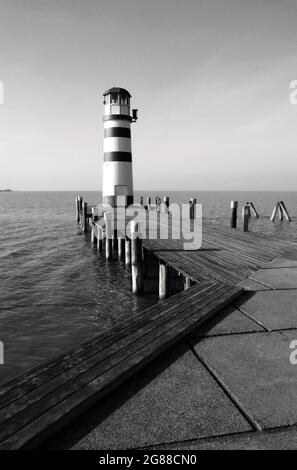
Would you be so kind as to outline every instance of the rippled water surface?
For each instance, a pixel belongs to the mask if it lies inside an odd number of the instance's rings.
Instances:
[[[3,382],[43,362],[118,323],[124,318],[128,318],[157,301],[156,296],[152,294],[136,298],[131,294],[130,283],[130,272],[117,260],[107,262],[102,254],[98,256],[85,236],[80,231],[75,221],[74,197],[78,194],[70,192],[0,192],[0,339],[5,345],[5,365],[0,367],[0,382]],[[269,234],[274,234],[297,241],[296,211],[297,207],[297,193],[257,193],[201,192],[150,193],[142,192],[144,196],[160,196],[169,195],[172,202],[187,202],[190,197],[196,197],[203,205],[203,217],[227,225],[231,198],[242,202],[253,201],[261,215],[260,219],[251,221],[251,230]],[[291,223],[279,222],[273,224],[268,220],[276,200],[284,200],[293,219]],[[96,192],[80,193],[89,204],[97,204],[101,199],[101,194]]]

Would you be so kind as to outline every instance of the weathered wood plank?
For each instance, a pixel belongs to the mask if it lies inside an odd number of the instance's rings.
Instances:
[[[81,384],[77,391],[70,394],[63,400],[50,407],[50,413],[37,414],[33,420],[13,434],[9,434],[13,428],[9,427],[9,431],[5,433],[9,437],[1,445],[1,449],[18,448],[30,444],[35,444],[41,439],[62,426],[88,406],[95,402],[136,371],[182,337],[215,312],[240,294],[241,290],[225,286],[225,291],[205,305],[197,303],[193,304],[193,309],[185,316],[179,316],[170,322],[169,327],[158,328],[156,337],[156,331],[150,332],[140,346],[134,343],[127,356],[120,355],[120,361],[116,362],[111,361],[110,366],[103,374],[99,375],[97,370],[93,380],[89,374],[90,382]]]

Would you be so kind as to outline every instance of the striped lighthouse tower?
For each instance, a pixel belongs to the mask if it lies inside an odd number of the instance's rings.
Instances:
[[[132,117],[130,114],[130,100],[131,96],[129,92],[122,88],[115,87],[108,90],[104,93],[104,103],[105,109],[103,121],[104,121],[104,149],[103,184],[103,203],[107,203],[114,207],[116,206],[117,196],[125,197],[125,201],[126,205],[133,204],[133,187],[132,164],[131,139],[131,122],[137,121],[137,110],[132,110]]]

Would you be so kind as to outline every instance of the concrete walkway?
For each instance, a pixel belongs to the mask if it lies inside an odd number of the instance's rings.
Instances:
[[[224,310],[185,341],[169,350],[98,404],[45,444],[44,448],[98,449],[136,448],[142,447],[172,449],[288,449],[297,448],[297,366],[290,363],[290,343],[297,339],[297,252],[287,251],[243,282],[246,292],[231,306]]]

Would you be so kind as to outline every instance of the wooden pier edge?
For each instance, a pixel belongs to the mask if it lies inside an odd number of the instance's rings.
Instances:
[[[99,378],[93,383],[86,384],[76,393],[72,394],[35,418],[24,426],[18,423],[17,415],[0,423],[0,449],[7,449],[34,448],[54,433],[62,428],[88,408],[97,402],[168,348],[181,339],[207,320],[219,310],[230,303],[242,293],[242,289],[237,287],[225,286],[213,283],[213,285],[217,290],[218,294],[211,295],[211,300],[203,304],[201,308],[195,302],[194,314],[190,313],[187,318],[179,318],[179,314],[175,314],[175,324],[167,331],[166,321],[163,328],[164,333],[154,336],[152,341],[146,343],[130,356],[122,358],[120,362],[109,370],[105,381]],[[190,288],[180,293],[184,305],[188,305],[187,298],[191,292],[197,296],[197,288],[203,290],[204,286],[211,283],[205,282]],[[1,436],[12,419],[15,419],[16,430],[3,440]],[[175,294],[173,301],[176,303],[179,294]],[[171,313],[167,320],[170,327]],[[26,400],[27,395],[23,395],[22,400]],[[22,386],[18,380],[18,387]],[[16,429],[18,424],[21,429]],[[26,374],[22,379],[26,380]],[[47,399],[43,397],[41,401]]]

